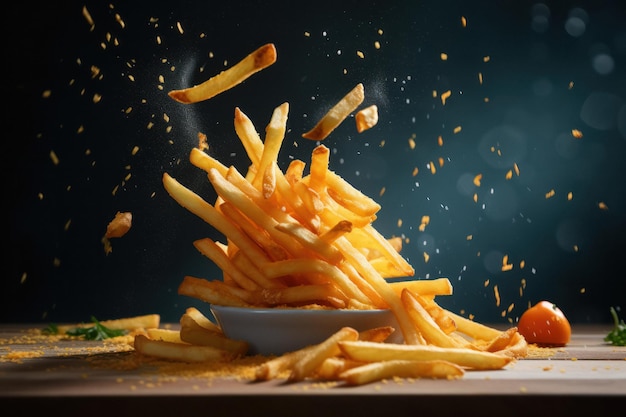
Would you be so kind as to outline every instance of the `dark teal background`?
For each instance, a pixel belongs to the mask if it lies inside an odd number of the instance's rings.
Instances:
[[[204,174],[187,161],[199,131],[207,134],[211,154],[245,172],[248,162],[233,129],[233,109],[239,105],[262,134],[274,108],[287,100],[290,104],[289,128],[280,157],[284,169],[292,157],[307,161],[314,143],[300,138],[325,111],[358,82],[365,84],[366,104],[378,104],[381,119],[375,128],[358,135],[350,118],[323,143],[332,149],[331,168],[383,205],[375,225],[384,235],[406,237],[403,253],[421,278],[449,277],[455,295],[439,299],[444,306],[483,322],[515,322],[527,306],[545,298],[558,304],[573,323],[610,322],[609,306],[625,306],[626,191],[624,168],[626,160],[626,15],[623,1],[578,2],[484,1],[355,2],[174,2],[71,2],[34,9],[26,4],[9,6],[3,35],[6,78],[1,86],[4,98],[4,201],[8,202],[8,232],[0,293],[0,322],[64,322],[160,313],[163,321],[177,321],[189,305],[208,310],[200,301],[177,295],[177,287],[185,274],[218,279],[221,272],[191,246],[194,239],[222,237],[173,201],[161,186],[161,175],[166,171],[210,201],[216,198]],[[278,49],[278,62],[232,90],[197,105],[185,106],[168,99],[167,91],[196,84],[230,66],[267,41]],[[118,210],[134,214],[132,231],[113,242],[113,252],[106,257],[101,242],[106,226]],[[96,21],[92,31],[80,12],[84,3]],[[521,173],[507,181],[504,174],[517,163]],[[499,270],[505,254],[514,266],[509,272]],[[445,161],[433,176],[428,166],[439,158]],[[432,92],[453,92],[445,105]],[[423,233],[418,228],[423,214],[431,218]],[[473,186],[472,177],[483,174],[481,187]],[[54,166],[48,154],[53,150],[61,161]],[[571,129],[579,129],[584,137],[573,139]],[[92,101],[94,93],[103,96],[99,104]],[[92,77],[92,65],[102,76]]]

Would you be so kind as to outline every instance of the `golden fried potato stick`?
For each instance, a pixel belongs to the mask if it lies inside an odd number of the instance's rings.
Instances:
[[[291,186],[294,193],[299,197],[307,211],[318,218],[319,218],[319,214],[325,209],[324,203],[317,192],[310,187],[303,181],[297,181]]]
[[[448,315],[455,321],[458,332],[462,333],[476,340],[489,342],[501,335],[501,331],[478,322],[469,319],[447,310]]]
[[[239,286],[244,289],[252,291],[261,288],[256,282],[241,271],[233,264],[228,256],[221,247],[216,244],[212,239],[208,238],[194,240],[193,244],[196,249],[205,256],[210,259]]]
[[[402,292],[401,297],[403,304],[415,326],[418,328],[421,335],[427,343],[436,346],[448,348],[456,348],[461,347],[455,339],[451,338],[442,330],[417,299],[418,295],[414,294],[405,288]]]
[[[337,266],[319,259],[311,258],[294,258],[281,261],[271,262],[267,263],[263,268],[268,277],[280,277],[293,275],[306,277],[309,281],[316,282],[315,276],[322,276],[327,282],[331,282],[349,298],[356,300],[367,305],[371,305],[371,301],[353,281]]]
[[[270,260],[266,254],[243,232],[229,219],[220,212],[212,205],[208,203],[198,195],[181,184],[167,173],[163,173],[163,183],[166,190],[170,196],[182,206],[209,224],[222,233],[239,248],[244,251],[254,264],[259,267]]]
[[[295,219],[312,232],[317,234],[319,231],[321,223],[316,211],[308,209],[300,194],[293,189],[291,184],[287,178],[278,168],[275,162],[273,164],[276,176],[276,188],[278,192],[278,198],[287,208],[291,210],[289,213]],[[310,194],[306,192],[305,197],[307,198],[311,198]]]
[[[146,329],[146,334],[149,339],[155,340],[159,340],[178,343],[184,343],[180,337],[180,331],[178,330],[158,328],[152,328],[150,329]]]
[[[285,173],[286,178],[291,186],[297,182],[302,180],[304,172],[306,165],[304,161],[296,159],[290,162]]]
[[[376,220],[376,215],[368,216],[361,216],[357,214],[336,202],[326,191],[320,196],[323,203],[324,209],[318,213],[323,225],[324,224],[328,225],[335,224],[339,221],[344,220],[350,221],[356,229],[359,229],[367,226]]]
[[[304,247],[297,239],[276,229],[279,222],[289,222],[298,223],[295,219],[274,204],[263,197],[260,192],[256,189],[231,166],[226,179],[216,170],[210,170],[208,176],[217,193],[223,200],[231,203],[245,215],[265,231],[293,257],[310,257],[314,255],[324,258],[331,262],[337,262],[341,260],[341,254],[333,247],[321,241],[323,245],[318,246],[317,249],[325,248],[320,252],[313,252],[309,249]]]
[[[236,133],[238,136],[246,151],[249,158],[254,166],[259,166],[260,161],[263,153],[263,149],[264,145],[254,125],[247,115],[237,106],[235,109],[234,125]]]
[[[144,335],[137,335],[134,340],[134,347],[136,351],[143,355],[185,362],[198,362],[221,361],[228,362],[235,358],[237,355],[231,352],[210,346],[193,345],[185,343],[178,343],[161,340],[154,340],[150,339]]]
[[[262,46],[244,58],[233,66],[212,77],[203,83],[187,88],[179,90],[173,90],[168,93],[169,97],[183,104],[189,104],[207,100],[223,92],[236,86],[257,72],[275,63],[277,58],[277,53],[274,44],[269,43]]]
[[[415,280],[407,280],[390,282],[390,285],[399,296],[405,288],[415,293],[417,293],[423,296],[429,296],[452,295],[453,291],[453,288],[448,278],[443,278],[424,280],[419,279]]]
[[[117,238],[122,237],[129,231],[132,226],[132,212],[120,212],[118,211],[112,221],[108,223],[104,237],[108,239],[113,238]]]
[[[359,340],[365,341],[378,342],[383,342],[396,330],[391,326],[383,326],[364,330],[359,332]]]
[[[528,344],[525,338],[519,332],[515,332],[512,336],[510,342],[508,346],[502,350],[498,351],[498,353],[514,357],[515,358],[522,358],[528,356]]]
[[[278,169],[277,165],[275,161],[271,161],[269,165],[265,169],[262,176],[261,184],[261,188],[263,195],[263,197],[267,199],[276,198],[277,196],[275,193],[277,186],[277,177],[276,172]]]
[[[198,148],[195,147],[191,150],[189,159],[192,164],[193,165],[207,172],[212,168],[217,169],[222,175],[226,175],[228,168],[216,159],[212,157]]]
[[[387,304],[394,314],[404,337],[405,344],[417,344],[422,343],[419,333],[413,324],[403,305],[399,295],[393,290],[389,284],[368,262],[364,255],[349,242],[344,235],[335,241],[335,245],[340,249],[346,258],[355,268],[366,281],[371,285]]]
[[[505,350],[511,343],[515,335],[518,331],[517,327],[511,327],[506,330],[502,332],[498,337],[494,338],[484,350],[491,352],[497,352]]]
[[[218,325],[213,322],[201,312],[201,311],[194,307],[190,307],[186,309],[184,314],[188,315],[198,325],[208,330],[216,332],[222,332],[222,329]]]
[[[311,154],[310,171],[307,180],[308,180],[307,185],[320,194],[325,193],[327,188],[326,177],[326,173],[328,172],[329,168],[330,149],[322,144],[313,149]]]
[[[220,211],[227,217],[231,219],[236,224],[258,245],[263,249],[270,259],[274,261],[287,259],[288,255],[285,249],[273,240],[267,232],[267,231],[259,227],[229,202],[224,202],[219,205]]]
[[[345,236],[356,248],[369,248],[377,250],[383,256],[389,259],[396,266],[397,274],[388,277],[409,277],[414,276],[414,268],[409,264],[407,260],[403,258],[390,242],[385,238],[370,224],[360,227],[355,227],[351,233]]]
[[[438,360],[445,360],[463,367],[479,370],[490,370],[501,369],[515,360],[510,356],[466,348],[445,348],[429,345],[416,345],[385,343],[378,343],[363,341],[343,341],[338,343],[341,352],[348,358],[359,361],[368,362],[375,362],[391,360],[415,360],[419,361]]]
[[[262,270],[252,263],[252,262],[243,251],[237,250],[230,258],[232,263],[241,271],[246,271],[246,275],[257,283],[261,289],[273,289],[284,288],[287,286],[279,280],[268,278]]]
[[[367,217],[375,215],[381,208],[381,205],[355,188],[338,174],[333,171],[328,170],[325,177],[327,186],[327,190],[330,196],[337,202],[360,216]]]
[[[338,266],[341,270],[367,297],[371,301],[361,308],[372,308],[385,309],[389,308],[389,305],[376,289],[372,285],[368,280],[363,277],[351,263],[347,262],[343,262]],[[361,300],[351,299],[351,305],[356,308],[359,308],[355,303]]]
[[[344,258],[340,251],[311,231],[305,227],[295,222],[283,222],[278,224],[274,227],[280,231],[292,236],[303,246],[316,253],[320,253],[328,262],[336,265],[341,263]]]
[[[417,300],[433,319],[442,331],[448,335],[450,335],[457,330],[456,324],[455,322],[443,307],[436,303],[435,296],[426,296],[414,293],[413,294]],[[464,346],[467,343],[463,343]]]
[[[321,380],[335,381],[339,379],[340,374],[352,368],[363,365],[363,363],[339,357],[330,357],[325,359],[322,363],[316,370],[314,374],[314,378]]]
[[[373,127],[378,123],[378,109],[376,105],[371,105],[367,107],[358,111],[355,117],[357,132],[360,133]]]
[[[355,329],[348,327],[343,327],[324,341],[316,345],[305,353],[293,366],[290,374],[287,380],[292,382],[301,381],[312,375],[317,368],[323,363],[326,358],[337,356],[340,352],[338,343],[342,341],[354,341],[358,340],[359,334]]]
[[[291,370],[297,362],[301,360],[309,351],[313,350],[315,345],[311,345],[295,351],[289,352],[271,359],[259,365],[255,370],[255,379],[259,381],[271,380],[280,377],[282,373],[291,372]]]
[[[185,313],[180,317],[180,336],[181,340],[192,345],[207,346],[211,346],[218,349],[228,351],[233,353],[237,356],[242,356],[246,354],[249,348],[248,342],[241,340],[236,340],[228,338],[221,331],[210,330],[202,326],[190,315]]]
[[[262,191],[261,187],[263,179],[267,169],[273,162],[278,160],[278,155],[282,145],[286,130],[286,126],[289,110],[289,103],[285,102],[274,109],[271,119],[266,128],[266,134],[261,159],[258,165],[256,175],[253,181],[253,185],[258,189]]]
[[[303,134],[301,137],[312,140],[323,140],[364,101],[364,88],[362,83],[359,83],[327,112],[310,131]]]
[[[388,360],[386,361],[369,363],[364,365],[352,367],[344,371],[338,375],[339,379],[344,381],[348,385],[362,385],[385,379],[396,378],[420,378],[443,379],[454,379],[461,378],[464,374],[464,369],[455,364],[445,360],[429,360],[425,361],[417,360]]]
[[[328,193],[328,188],[326,180],[328,169],[330,149],[323,145],[319,145],[313,151],[311,155],[310,175],[303,179],[303,183],[307,185],[319,196],[322,203],[320,215],[324,223],[329,224],[333,224],[341,220],[348,220],[356,227],[362,227],[374,221],[376,217],[375,213],[363,216],[343,206],[333,199]]]
[[[251,307],[251,305],[230,291],[222,287],[227,286],[220,281],[209,281],[205,279],[189,276],[185,276],[179,285],[177,294],[184,295],[204,301],[210,304],[241,307]],[[217,283],[223,284],[219,288]]]
[[[346,220],[342,220],[338,222],[332,227],[319,236],[319,238],[329,243],[333,242],[338,238],[352,231],[352,223]]]
[[[279,288],[265,289],[251,292],[250,299],[251,304],[258,305],[266,305],[272,307],[283,305],[289,305],[294,306],[314,304],[327,305],[336,309],[346,308],[347,297],[334,285],[330,283],[324,283],[320,284],[309,284],[290,286],[283,288]]]

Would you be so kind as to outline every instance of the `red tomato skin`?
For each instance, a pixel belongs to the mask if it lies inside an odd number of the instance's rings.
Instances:
[[[539,346],[552,347],[562,347],[569,343],[571,336],[571,325],[562,311],[553,303],[544,300],[539,302],[524,312],[520,318],[517,326],[519,333],[523,335],[528,343],[535,344]]]

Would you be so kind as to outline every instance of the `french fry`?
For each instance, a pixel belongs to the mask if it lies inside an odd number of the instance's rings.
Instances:
[[[305,353],[294,365],[288,378],[290,382],[301,381],[310,376],[322,363],[327,358],[336,356],[339,352],[338,342],[351,340],[356,341],[360,335],[355,329],[348,327],[344,327],[324,341],[316,345]]]
[[[453,291],[453,288],[448,278],[436,278],[438,279],[426,280],[407,280],[391,282],[390,285],[399,296],[405,288],[415,293],[417,293],[423,296],[429,296],[452,295]]]
[[[228,168],[216,159],[204,152],[199,149],[194,147],[190,152],[189,158],[191,163],[195,166],[207,172],[212,168],[217,169],[222,175],[226,175]]]
[[[227,254],[212,240],[208,238],[200,239],[193,242],[194,247],[205,256],[210,259],[225,273],[230,277],[241,287],[248,290],[255,290],[260,288],[258,284],[237,268],[231,261]]]
[[[185,314],[189,316],[196,324],[208,330],[215,332],[221,333],[222,329],[218,325],[213,322],[201,312],[201,311],[194,307],[190,307],[185,310]]]
[[[310,131],[303,134],[301,137],[312,140],[323,140],[351,114],[364,100],[364,89],[363,84],[359,83],[327,112]]]
[[[228,69],[223,71],[200,84],[180,90],[173,90],[168,93],[169,97],[181,103],[186,104],[194,103],[207,100],[225,91],[234,87],[244,81],[252,75],[276,62],[277,56],[276,47],[270,43],[262,46]]]
[[[494,353],[464,348],[445,348],[429,345],[415,345],[384,343],[378,343],[363,341],[343,341],[338,343],[340,350],[346,357],[357,361],[370,362],[393,360],[413,360],[418,361],[443,360],[451,362],[463,367],[479,370],[490,370],[501,369],[513,361],[512,357]]]
[[[457,330],[455,321],[451,317],[446,310],[437,304],[435,300],[435,294],[429,294],[426,296],[420,293],[415,292],[408,288],[404,288],[401,293],[409,292],[415,300],[419,303],[441,330],[445,335],[450,335]],[[439,279],[439,281],[445,283],[448,279]],[[428,284],[423,286],[428,288]],[[425,283],[429,281],[421,281]]]
[[[268,289],[285,288],[286,286],[281,280],[268,278],[262,270],[252,263],[252,262],[243,251],[236,251],[231,257],[232,263],[241,271],[246,271],[248,276],[256,282],[261,289]]]
[[[364,303],[369,304],[370,300],[354,282],[336,266],[318,259],[301,258],[291,259],[282,261],[272,262],[265,265],[264,270],[268,277],[278,277],[290,275],[300,275],[314,279],[314,275],[321,275],[331,280],[347,297],[355,299]]]
[[[210,346],[203,346],[180,343],[162,340],[153,340],[141,334],[134,337],[134,347],[137,352],[144,355],[158,358],[188,362],[230,361],[237,356],[231,352]]]
[[[517,327],[511,327],[501,333],[498,337],[494,338],[484,350],[490,352],[496,352],[504,350],[511,344],[514,336],[517,332]]]
[[[146,329],[146,333],[148,338],[154,340],[158,340],[171,342],[178,343],[184,343],[180,337],[180,331],[178,330],[158,328],[149,328],[151,329]]]
[[[357,132],[360,133],[373,127],[378,123],[378,109],[376,105],[371,105],[367,107],[358,111],[355,117]]]
[[[307,228],[295,222],[285,222],[283,223],[278,223],[275,227],[276,229],[293,237],[306,248],[310,250],[314,253],[322,255],[329,263],[337,265],[343,261],[343,256],[339,250],[320,237],[316,234],[312,232]]]
[[[346,237],[341,237],[335,241],[346,257],[363,277],[378,293],[382,297],[394,314],[397,320],[403,335],[406,344],[417,344],[422,343],[422,339],[403,306],[400,298],[390,286],[388,282],[382,277],[377,272],[367,261],[363,255],[355,248],[349,242]]]
[[[391,326],[381,326],[383,327],[378,327],[365,330],[359,332],[359,340],[365,341],[376,342],[383,342],[396,330]]]
[[[443,360],[389,360],[387,361],[369,363],[364,365],[352,367],[344,371],[338,375],[339,379],[344,381],[348,385],[361,385],[385,379],[394,378],[422,378],[445,379],[455,379],[464,376],[464,369],[453,363]]]
[[[235,110],[234,124],[235,130],[246,151],[249,158],[254,166],[259,166],[264,146],[262,141],[252,122],[246,114],[237,106]],[[225,172],[221,174],[225,175]]]
[[[286,353],[280,356],[275,357],[257,366],[255,370],[255,379],[261,381],[274,379],[280,377],[282,373],[291,372],[291,370],[308,352],[313,350],[315,345],[311,345],[298,350]]]
[[[219,207],[221,212],[239,226],[242,231],[259,246],[263,249],[269,258],[274,261],[288,259],[288,255],[286,250],[271,238],[268,232],[261,228],[260,228],[229,202],[222,202]]]
[[[210,346],[222,350],[231,352],[237,356],[242,356],[246,354],[249,348],[248,342],[239,340],[235,340],[225,337],[221,331],[210,330],[204,327],[197,322],[192,315],[185,313],[180,317],[180,339],[183,341],[193,345],[204,346]]]
[[[252,292],[249,300],[251,304],[272,306],[285,305],[299,306],[301,305],[316,304],[327,305],[338,309],[346,307],[347,297],[335,286],[329,283],[321,284],[307,284],[275,289],[265,289],[258,291]]]
[[[221,290],[214,285],[217,281],[208,281],[204,279],[190,276],[185,276],[178,288],[178,294],[187,296],[202,300],[210,304],[244,307],[250,307],[250,304],[232,293]]]
[[[528,354],[528,344],[525,338],[517,331],[512,335],[510,343],[502,350],[498,351],[498,353],[510,356],[514,358],[525,358]]]
[[[266,254],[243,232],[233,223],[213,206],[205,201],[198,195],[181,184],[168,174],[164,172],[163,177],[164,187],[171,197],[188,210],[199,217],[225,235],[241,250],[245,250],[252,261],[259,267],[269,260]],[[218,173],[218,170],[210,170],[215,172]]]
[[[404,289],[401,295],[401,299],[403,304],[415,326],[419,330],[421,335],[427,343],[441,347],[445,347],[456,348],[460,346],[455,339],[451,338],[444,332],[441,329],[435,321],[417,299],[418,295],[413,294],[410,290]]]
[[[325,179],[329,195],[340,204],[359,215],[364,216],[373,216],[381,209],[381,205],[355,188],[349,183],[335,172],[329,170],[326,172]]]
[[[261,190],[264,176],[269,167],[278,159],[278,155],[284,138],[289,109],[289,104],[285,102],[281,105],[275,108],[270,121],[266,128],[266,135],[263,147],[263,152],[257,168],[257,174],[253,180],[253,184],[257,189]]]
[[[404,259],[390,242],[381,235],[379,231],[374,228],[370,223],[360,228],[354,228],[352,232],[346,236],[352,245],[357,248],[364,247],[374,249],[394,263],[397,272],[395,277],[410,277],[414,276],[415,272],[412,266]]]
[[[324,360],[316,370],[314,375],[316,379],[327,380],[340,380],[340,374],[352,368],[363,365],[363,363],[339,357],[329,357]]]
[[[352,223],[346,220],[341,220],[335,224],[332,228],[326,231],[318,237],[326,242],[330,243],[334,242],[337,238],[344,235],[352,230]]]
[[[449,316],[454,320],[458,331],[474,339],[482,341],[490,341],[500,336],[501,331],[456,314],[450,311],[448,311]]]

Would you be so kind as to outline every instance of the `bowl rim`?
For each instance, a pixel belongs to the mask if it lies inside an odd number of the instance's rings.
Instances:
[[[370,314],[377,314],[389,312],[392,312],[391,309],[335,309],[331,308],[327,309],[323,308],[318,309],[312,308],[282,307],[245,307],[211,304],[209,308],[212,310],[215,309],[223,311],[254,313],[259,314],[282,314],[286,313],[293,314],[299,313],[300,314],[325,314],[329,315],[336,314],[346,314],[346,313],[367,315]]]

